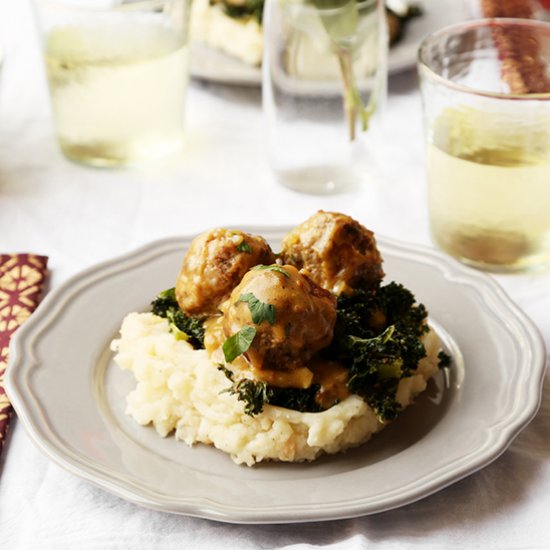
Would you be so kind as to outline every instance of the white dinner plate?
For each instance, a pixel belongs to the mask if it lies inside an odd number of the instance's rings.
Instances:
[[[191,238],[174,238],[152,243],[136,251],[84,271],[49,294],[12,340],[6,379],[7,391],[22,424],[40,449],[62,467],[120,497],[154,509],[236,523],[283,523],[347,518],[384,511],[421,499],[480,469],[498,457],[536,413],[539,405],[545,366],[545,349],[537,329],[492,278],[463,266],[433,250],[378,238],[388,282],[394,280],[405,284],[428,308],[432,322],[454,362],[446,377],[442,370],[414,405],[367,444],[339,455],[325,456],[312,463],[263,463],[254,467],[238,466],[223,452],[202,444],[192,448],[172,437],[161,439],[153,428],[140,426],[124,413],[125,395],[136,385],[130,372],[120,370],[113,362],[109,346],[127,312],[145,310],[158,292],[174,285],[180,264]],[[286,229],[247,228],[250,232],[264,235],[277,250]]]
[[[466,10],[462,1],[422,0],[417,3],[423,8],[424,14],[420,17],[412,19],[408,24],[403,39],[390,49],[388,61],[388,70],[391,75],[415,67],[418,47],[423,38],[428,34],[447,25],[466,19],[467,15]],[[191,47],[190,70],[192,76],[214,82],[239,85],[261,85],[261,71],[260,67],[254,67],[224,53],[198,43],[193,43]]]

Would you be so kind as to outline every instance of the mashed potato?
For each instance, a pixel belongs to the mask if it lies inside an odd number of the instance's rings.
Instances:
[[[192,40],[220,50],[243,61],[251,66],[259,66],[262,60],[263,50],[263,35],[260,23],[254,17],[244,18],[234,18],[226,15],[222,5],[211,5],[209,0],[194,0],[191,9],[191,21],[190,25]]]
[[[119,339],[114,340],[111,345],[117,365],[134,373],[138,386],[127,396],[127,412],[141,425],[152,424],[163,438],[174,431],[176,437],[191,446],[198,442],[211,445],[229,454],[236,463],[250,465],[265,460],[294,461],[309,461],[324,453],[335,453],[363,443],[385,426],[366,403],[354,394],[326,411],[315,413],[303,413],[266,404],[262,413],[255,416],[245,414],[242,401],[227,391],[231,383],[210,359],[205,350],[195,350],[185,341],[176,339],[169,329],[168,321],[151,313],[131,313],[123,321]],[[439,339],[431,330],[424,338],[427,355],[420,363],[415,375],[401,380],[398,388],[397,399],[404,408],[426,387],[427,382],[438,370]]]

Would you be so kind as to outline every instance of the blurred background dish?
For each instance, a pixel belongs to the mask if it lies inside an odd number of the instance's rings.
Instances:
[[[546,20],[550,20],[550,0],[464,0],[471,17],[478,18],[491,18],[495,17],[516,18],[522,18]]]
[[[424,37],[435,29],[466,19],[468,13],[462,2],[454,2],[450,5],[436,0],[423,0],[413,3],[422,10],[422,15],[411,19],[406,23],[406,27],[399,41],[391,47],[388,60],[388,68],[390,75],[415,67],[418,46]],[[190,72],[193,77],[215,82],[239,85],[259,85],[261,81],[261,68],[257,65],[251,64],[198,41],[196,31],[192,30]],[[253,32],[246,30],[246,42],[253,48],[258,48],[258,44],[252,38]],[[192,14],[191,25],[194,30],[196,23],[196,15]]]

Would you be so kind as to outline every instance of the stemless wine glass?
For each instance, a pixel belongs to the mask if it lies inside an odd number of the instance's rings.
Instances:
[[[278,181],[288,187],[304,192],[329,193],[349,188],[365,180],[369,170],[368,139],[385,99],[387,72],[387,36],[383,0],[267,0],[264,15],[263,103],[266,122],[268,156]]]
[[[426,38],[420,48],[419,63],[426,135],[429,214],[433,239],[446,252],[475,267],[502,272],[540,268],[550,264],[550,48],[550,24],[522,19],[489,19],[458,24],[441,30]]]
[[[183,142],[184,101],[188,78],[188,23],[190,0],[34,0],[38,22],[43,36],[43,46],[56,132],[63,153],[70,159],[86,164],[103,167],[129,165],[161,157],[179,150]]]

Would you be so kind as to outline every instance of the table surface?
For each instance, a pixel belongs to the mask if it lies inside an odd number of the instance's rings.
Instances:
[[[414,70],[391,77],[383,130],[374,148],[372,170],[361,188],[338,195],[318,196],[295,193],[276,184],[265,161],[260,90],[192,81],[187,98],[188,145],[179,157],[137,170],[95,170],[72,164],[62,157],[53,138],[52,122],[39,50],[28,1],[0,2],[0,38],[5,54],[0,87],[0,252],[33,252],[50,256],[51,289],[84,268],[161,237],[196,233],[210,226],[269,225],[295,225],[320,208],[349,213],[378,234],[431,246],[426,210],[420,97]],[[414,504],[374,516],[324,523],[256,526],[232,525],[156,512],[127,503],[62,470],[39,452],[16,420],[0,468],[0,541],[8,549],[113,548],[260,548],[550,548],[550,466],[550,385],[545,384],[541,411],[498,460],[477,473],[432,496]],[[550,340],[550,273],[495,277],[538,326],[548,347]]]

